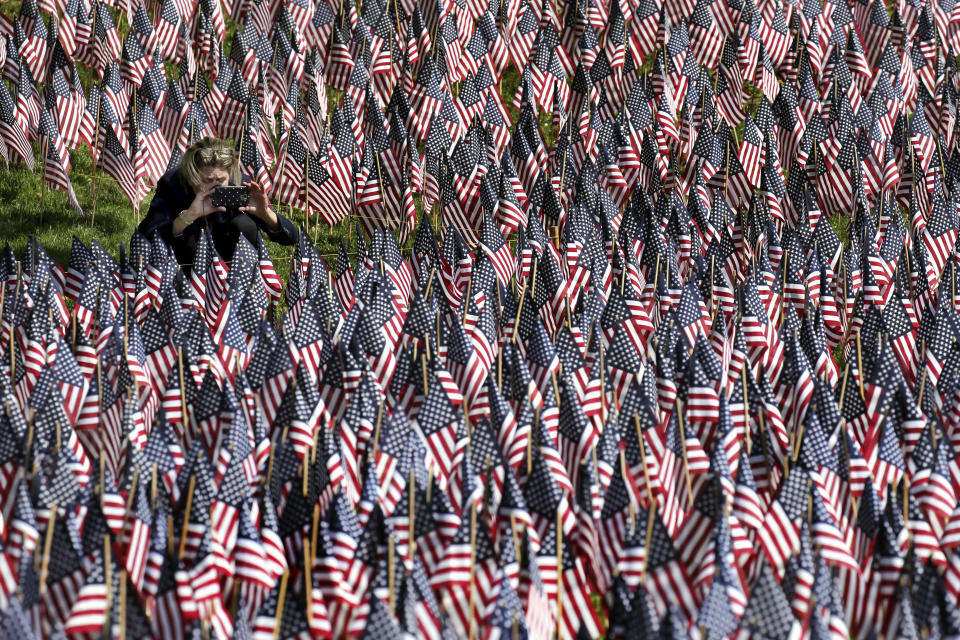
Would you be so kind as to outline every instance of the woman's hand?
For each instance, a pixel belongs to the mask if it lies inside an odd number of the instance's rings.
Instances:
[[[210,199],[215,187],[211,187],[197,192],[189,208],[185,210],[174,219],[173,224],[173,235],[179,235],[188,226],[197,220],[213,213],[226,211],[222,206],[214,207]]]
[[[264,221],[271,230],[275,229],[279,227],[279,220],[276,214],[270,206],[269,199],[261,184],[255,181],[241,183],[250,189],[250,205],[238,208],[240,211],[257,217]]]
[[[193,221],[214,213],[226,211],[225,207],[220,206],[216,207],[213,206],[211,197],[216,186],[211,186],[198,192],[185,215]]]

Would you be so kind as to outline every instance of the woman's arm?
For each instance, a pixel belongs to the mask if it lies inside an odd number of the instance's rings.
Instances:
[[[279,244],[286,245],[292,245],[296,243],[298,238],[298,231],[295,225],[286,217],[271,211],[276,219],[274,228],[268,227],[266,223],[262,220],[258,220],[258,224],[264,229],[271,240]]]
[[[250,189],[250,205],[239,209],[254,218],[259,228],[265,232],[271,240],[280,244],[289,245],[295,244],[298,238],[298,231],[291,221],[274,211],[265,192],[260,184],[254,181],[246,181],[242,183]]]
[[[157,188],[146,217],[140,225],[141,232],[148,236],[155,231],[168,243],[180,235],[193,223],[209,214],[224,211],[224,207],[213,207],[209,199],[212,188],[196,194],[187,193],[174,187],[175,174],[168,174],[158,183]]]
[[[156,231],[168,243],[172,235],[170,231],[171,216],[170,212],[173,207],[171,200],[171,189],[169,185],[168,176],[164,176],[158,183],[152,200],[145,218],[141,221],[138,228],[145,236],[150,237]]]
[[[174,237],[181,235],[189,225],[182,216],[178,215],[171,224],[171,232]],[[189,223],[192,224],[192,221]]]

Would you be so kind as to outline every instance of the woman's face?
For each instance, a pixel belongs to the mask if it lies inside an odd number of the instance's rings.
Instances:
[[[196,193],[218,186],[225,186],[229,184],[229,175],[226,170],[216,167],[207,167],[199,170],[201,182],[195,188]]]

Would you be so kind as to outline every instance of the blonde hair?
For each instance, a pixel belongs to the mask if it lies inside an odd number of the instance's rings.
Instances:
[[[185,185],[194,189],[203,182],[199,172],[203,169],[213,167],[228,171],[231,184],[239,184],[240,178],[239,156],[236,150],[224,140],[212,137],[204,137],[190,146],[185,153],[179,165],[178,173]]]

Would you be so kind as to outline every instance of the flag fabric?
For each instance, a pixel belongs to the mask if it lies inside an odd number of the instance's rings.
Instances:
[[[67,192],[69,204],[78,212],[83,213],[68,174],[70,165],[69,158],[53,116],[45,107],[41,112],[39,122],[39,129],[42,133],[44,154],[42,163],[43,171],[42,179],[44,184],[48,184],[54,189],[63,190]]]
[[[205,234],[185,275],[161,239],[135,234],[116,260],[99,243],[76,240],[61,267],[35,242],[0,257],[0,636],[20,637],[122,635],[126,637],[600,637],[938,637],[954,633],[960,566],[952,555],[960,539],[958,262],[957,11],[950,3],[827,3],[687,1],[668,3],[367,3],[360,7],[310,2],[31,0],[0,22],[0,156],[6,164],[42,165],[41,183],[81,212],[71,173],[75,154],[87,151],[136,209],[194,141],[208,134],[233,139],[243,169],[278,203],[305,210],[301,241],[285,270],[264,240],[242,240],[228,265]],[[337,254],[326,255],[314,244],[319,220],[342,233]]]

